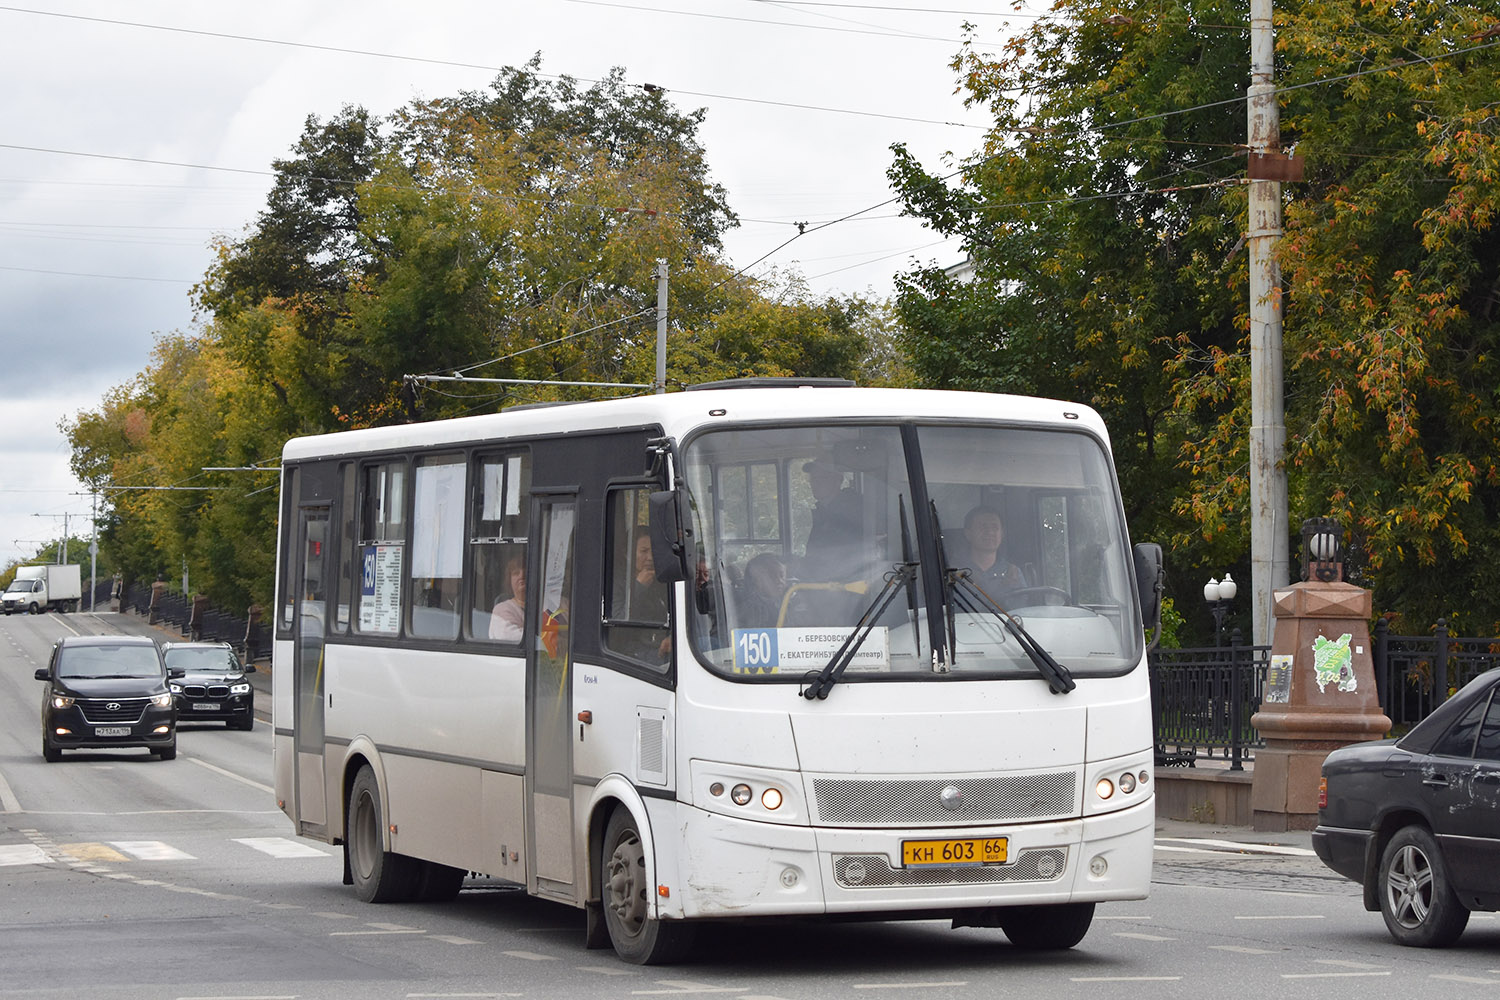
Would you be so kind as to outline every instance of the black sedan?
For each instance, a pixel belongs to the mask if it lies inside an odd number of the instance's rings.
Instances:
[[[1402,945],[1439,948],[1456,942],[1468,923],[1470,912],[1500,910],[1500,670],[1492,670],[1475,679],[1402,738],[1351,745],[1330,753],[1322,768],[1319,823],[1311,838],[1317,854],[1328,867],[1362,884],[1366,909],[1380,910],[1391,935]]]
[[[221,642],[183,642],[164,644],[163,655],[168,668],[181,669],[183,676],[174,679],[170,685],[180,722],[222,720],[232,729],[251,730],[254,725],[254,691],[245,673],[255,671],[255,666],[242,664],[231,644]]]

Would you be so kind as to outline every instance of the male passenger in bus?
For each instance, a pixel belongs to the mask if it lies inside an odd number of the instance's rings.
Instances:
[[[489,638],[501,641],[512,642],[520,641],[524,627],[525,611],[525,580],[526,556],[523,550],[511,555],[506,562],[505,576],[511,596],[496,603],[492,610],[489,631]]]
[[[970,510],[964,520],[964,548],[951,555],[953,565],[970,569],[970,579],[992,597],[1029,586],[1022,569],[1004,557],[1000,552],[1004,538],[1003,520],[999,512],[991,507],[981,505]]]
[[[736,609],[737,626],[750,628],[779,626],[782,603],[788,588],[786,566],[780,557],[772,553],[762,553],[749,560],[745,567],[744,576]]]

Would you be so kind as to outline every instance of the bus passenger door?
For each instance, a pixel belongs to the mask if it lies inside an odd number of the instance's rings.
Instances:
[[[530,890],[538,894],[576,902],[572,800],[572,742],[570,614],[576,501],[570,497],[537,500],[537,517],[542,545],[527,578],[528,636],[528,691],[527,790],[531,849]]]
[[[293,579],[300,590],[295,596],[294,636],[296,655],[294,671],[296,754],[296,811],[300,833],[323,833],[327,823],[326,788],[324,777],[324,692],[323,659],[326,617],[330,612],[327,590],[326,556],[330,509],[326,507],[301,508],[298,517],[298,564]]]

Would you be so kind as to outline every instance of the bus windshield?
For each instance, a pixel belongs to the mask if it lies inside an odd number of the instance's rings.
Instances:
[[[1126,672],[1138,663],[1144,638],[1130,579],[1128,547],[1108,454],[1088,433],[990,425],[836,425],[711,430],[688,442],[683,460],[699,566],[689,606],[695,652],[707,667],[739,681],[800,681],[827,665],[862,620],[869,627],[841,673],[843,682],[921,676],[1038,677],[1037,646],[1069,674],[1083,676]]]

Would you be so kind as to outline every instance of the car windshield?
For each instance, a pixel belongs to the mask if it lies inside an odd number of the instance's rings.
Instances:
[[[178,667],[190,672],[237,672],[241,669],[238,659],[232,650],[220,647],[172,648],[168,647],[164,652],[165,661],[168,667]]]
[[[14,592],[21,593],[28,593],[32,591],[33,587],[33,581],[29,580],[14,580],[6,589],[5,593],[10,593]]]
[[[903,429],[897,425],[769,427],[708,432],[687,443],[683,463],[699,567],[689,607],[695,650],[706,665],[736,679],[799,680],[826,665],[873,606],[879,613],[840,673],[844,678],[964,672],[976,676],[1038,676],[1042,650],[1068,673],[1084,675],[1128,671],[1139,659],[1143,638],[1129,572],[1128,546],[1107,452],[1085,432],[947,423]]]
[[[61,652],[57,672],[59,678],[85,679],[90,678],[144,678],[160,676],[162,672],[160,659],[154,646],[137,644],[120,644],[116,645],[93,645],[65,648]]]

